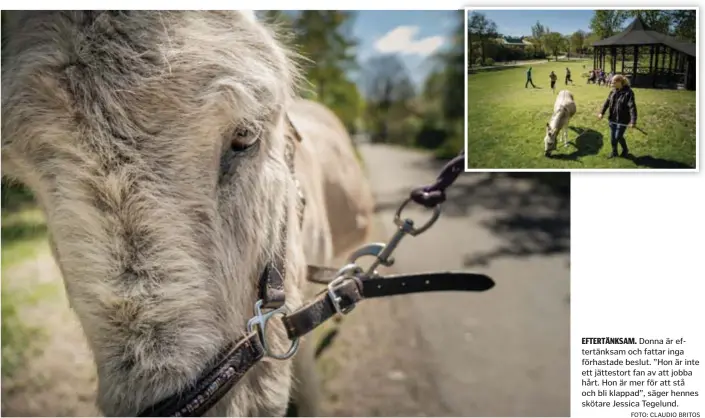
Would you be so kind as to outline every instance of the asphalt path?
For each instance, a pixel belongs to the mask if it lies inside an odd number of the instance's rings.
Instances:
[[[443,292],[401,296],[384,300],[365,301],[345,318],[329,352],[322,355],[329,404],[323,411],[330,415],[375,416],[424,415],[449,416],[570,416],[570,368],[569,361],[570,307],[569,239],[570,223],[570,181],[567,173],[463,173],[450,190],[441,217],[431,229],[421,235],[404,239],[395,253],[395,272],[419,272],[439,270],[469,270],[487,274],[497,282],[493,289],[480,293]],[[433,182],[441,165],[427,154],[396,147],[368,143],[364,136],[357,136],[356,140],[376,197],[376,239],[384,240],[394,232],[393,217],[398,206],[408,195],[410,188]],[[404,215],[422,222],[429,213],[411,206]]]

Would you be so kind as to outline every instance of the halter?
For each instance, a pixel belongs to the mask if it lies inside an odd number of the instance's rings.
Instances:
[[[291,358],[297,351],[300,338],[337,314],[344,315],[353,310],[357,303],[364,299],[431,291],[486,291],[494,286],[493,280],[485,275],[460,272],[438,272],[430,273],[380,276],[375,269],[380,265],[389,266],[393,265],[392,252],[406,235],[417,236],[431,227],[440,216],[440,205],[445,199],[445,190],[463,170],[464,157],[463,152],[445,167],[433,185],[413,190],[410,196],[397,210],[394,220],[397,230],[387,244],[378,243],[365,245],[353,253],[345,266],[338,270],[325,267],[308,266],[308,278],[311,282],[325,284],[326,288],[305,305],[290,314],[285,304],[284,282],[287,222],[285,217],[281,232],[283,248],[280,255],[266,265],[259,279],[259,299],[254,306],[255,315],[246,324],[247,334],[226,348],[217,363],[205,372],[187,389],[143,410],[138,416],[202,416],[227,394],[251,368],[266,356],[282,360]],[[267,323],[275,315],[281,315],[291,345],[287,352],[282,354],[273,352],[268,344],[265,331]],[[287,116],[288,140],[286,154],[287,164],[296,183],[299,197],[298,214],[301,227],[305,202],[301,188],[295,176],[294,159],[295,145],[303,139]],[[431,217],[423,226],[416,228],[412,219],[401,219],[401,214],[406,205],[412,201],[434,210]],[[357,264],[357,260],[367,255],[377,258],[366,272]]]

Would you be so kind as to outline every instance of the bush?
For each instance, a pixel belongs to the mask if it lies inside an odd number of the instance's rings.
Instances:
[[[34,198],[30,190],[25,186],[17,182],[4,177],[2,177],[1,190],[1,205],[2,209],[13,209],[17,208],[23,204],[33,202]]]
[[[435,152],[435,156],[440,159],[451,159],[458,155],[459,152],[464,149],[464,122],[461,120],[452,124],[443,143]]]
[[[495,60],[491,58],[486,58],[485,63],[485,65],[490,66],[494,65],[495,64]]]
[[[414,116],[409,116],[404,119],[400,126],[398,135],[400,136],[400,140],[397,142],[406,146],[413,146],[416,141],[415,141],[418,134],[421,130],[423,126],[423,121],[420,117]]]
[[[442,146],[445,142],[448,136],[448,132],[444,129],[430,124],[425,124],[421,129],[416,137],[416,145],[421,148],[435,150]]]

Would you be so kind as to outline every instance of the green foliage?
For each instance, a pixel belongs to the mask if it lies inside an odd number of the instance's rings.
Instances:
[[[413,144],[413,135],[409,138],[407,127],[403,127],[406,119],[413,115],[412,101],[416,95],[413,83],[406,68],[397,55],[389,54],[372,57],[366,64],[364,72],[366,95],[366,117],[372,132],[372,139],[377,142],[386,142],[407,145]]]
[[[532,26],[532,39],[537,50],[541,51],[545,48],[544,41],[544,36],[549,33],[549,29],[541,24],[538,20],[535,25]]]
[[[3,211],[16,209],[25,204],[32,203],[34,200],[32,193],[28,188],[21,184],[4,177],[2,177],[0,196],[0,204]]]
[[[351,132],[355,132],[364,110],[364,100],[356,85],[348,76],[349,70],[358,68],[357,58],[355,52],[357,41],[351,33],[356,13],[349,11],[323,10],[309,10],[294,12],[268,10],[259,12],[262,18],[282,28],[278,33],[289,34],[283,41],[298,51],[305,58],[301,62],[304,76],[310,87],[301,92],[302,97],[321,102],[331,109]]]
[[[348,11],[324,10],[305,10],[298,13],[291,24],[299,50],[309,61],[305,66],[307,80],[313,84],[320,100],[325,103],[327,100],[329,91],[337,80],[346,80],[346,71],[358,67],[354,50],[358,42],[352,35],[352,25],[354,21],[355,13]]]
[[[543,42],[547,50],[551,52],[552,55],[557,57],[560,51],[564,48],[565,44],[565,40],[563,36],[559,33],[555,32],[551,32],[546,34],[545,34],[543,38]]]
[[[600,40],[614,35],[618,33],[623,29],[623,25],[627,17],[627,16],[624,10],[596,10],[590,22],[590,30],[597,35]]]
[[[16,370],[24,364],[29,356],[35,353],[37,344],[43,335],[38,328],[29,326],[22,322],[20,312],[21,305],[25,302],[18,292],[14,291],[8,290],[3,286],[0,292],[1,314],[1,330],[0,330],[2,357],[2,377],[12,376]]]
[[[689,42],[696,42],[696,10],[672,10],[671,13],[674,28],[673,35],[682,40]]]
[[[465,71],[465,38],[464,15],[463,11],[457,11],[455,16],[456,22],[452,37],[452,46],[448,52],[444,54],[438,54],[437,59],[442,63],[442,70],[430,75],[429,79],[436,77],[435,84],[442,86],[437,97],[442,97],[442,104],[441,109],[446,119],[464,119],[465,115],[465,103],[464,90],[457,87],[464,85]],[[428,91],[425,95],[429,96]]]
[[[468,35],[473,41],[478,39],[480,47],[481,63],[485,61],[487,45],[490,39],[497,38],[499,35],[496,23],[493,21],[487,18],[485,14],[478,12],[472,12],[469,17],[468,24]]]
[[[38,209],[27,209],[30,199],[25,192],[17,192],[18,186],[7,186],[3,182],[3,200],[4,206],[2,216],[2,274],[3,284],[1,292],[2,315],[1,319],[2,371],[2,376],[11,376],[16,369],[24,364],[29,356],[34,354],[43,335],[38,328],[27,326],[22,320],[21,308],[38,302],[42,295],[38,293],[41,288],[35,288],[29,293],[19,291],[8,285],[8,278],[12,267],[36,256],[39,247],[46,242],[46,226],[43,216]]]
[[[670,10],[649,9],[649,10],[638,9],[636,10],[624,10],[624,15],[630,20],[639,16],[645,24],[652,30],[666,34],[670,33],[670,30],[672,22],[672,15]]]
[[[449,159],[457,156],[460,151],[464,149],[464,121],[456,121],[448,127],[447,138],[440,147],[436,149],[435,154],[438,159]]]
[[[587,35],[584,31],[578,30],[571,35],[569,40],[572,50],[578,53],[583,52],[585,46]]]

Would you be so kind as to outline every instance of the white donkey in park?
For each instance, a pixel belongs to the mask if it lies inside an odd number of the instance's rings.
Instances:
[[[567,147],[568,139],[568,133],[567,128],[570,120],[575,114],[577,110],[573,95],[569,90],[563,90],[559,92],[555,102],[553,114],[550,121],[546,125],[546,134],[544,139],[545,147],[545,156],[550,157],[552,151],[556,150],[558,134],[563,130],[563,144]]]

